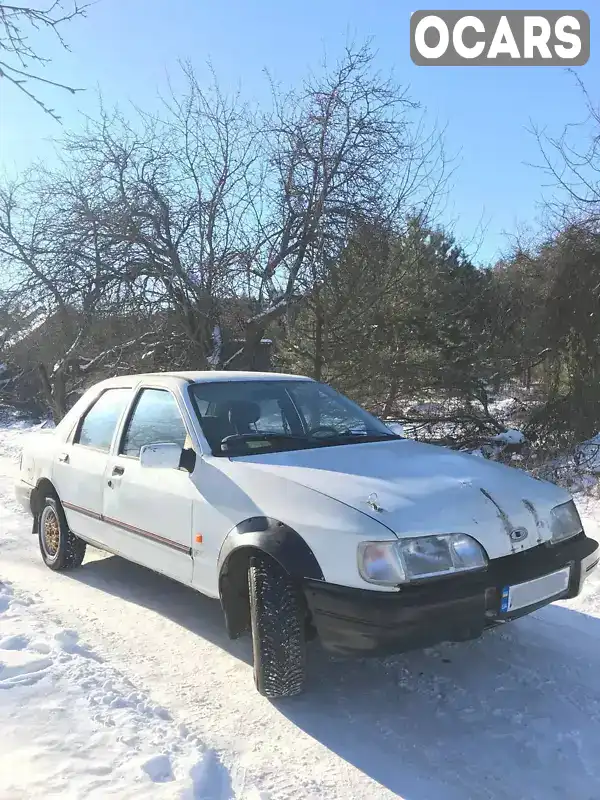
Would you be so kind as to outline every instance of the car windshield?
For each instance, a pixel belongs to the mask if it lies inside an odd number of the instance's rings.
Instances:
[[[231,456],[338,445],[344,445],[400,438],[378,419],[327,385],[307,380],[262,380],[240,381],[233,380],[198,383],[189,388],[205,436],[214,455]]]

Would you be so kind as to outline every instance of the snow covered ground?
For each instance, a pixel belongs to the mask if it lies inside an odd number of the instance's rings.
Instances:
[[[341,661],[311,652],[312,683],[306,696],[273,704],[256,694],[252,685],[249,642],[227,640],[218,604],[133,564],[89,549],[83,568],[70,574],[55,574],[42,565],[30,520],[16,505],[11,492],[20,440],[27,426],[0,430],[0,797],[4,800],[43,798],[181,798],[211,800],[365,799],[401,797],[407,800],[565,800],[597,800],[600,796],[600,595],[600,575],[596,575],[578,600],[556,604],[471,643],[444,646],[379,661]],[[600,505],[591,499],[581,505],[589,534],[600,534]]]

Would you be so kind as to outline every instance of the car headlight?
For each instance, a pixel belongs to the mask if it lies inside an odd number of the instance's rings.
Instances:
[[[583,528],[577,509],[573,500],[571,500],[553,508],[551,512],[551,522],[552,542],[556,543],[573,537],[582,532]]]
[[[359,545],[358,556],[359,573],[368,582],[386,585],[393,585],[426,578],[435,577],[484,568],[487,564],[487,556],[482,546],[473,538],[464,534],[446,534],[398,540],[394,542],[364,542]]]

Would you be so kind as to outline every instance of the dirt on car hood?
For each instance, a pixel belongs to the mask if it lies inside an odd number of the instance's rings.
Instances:
[[[376,519],[401,537],[458,532],[470,534],[484,546],[491,559],[530,548],[550,539],[550,512],[553,507],[570,499],[569,494],[555,485],[535,479],[521,471],[466,454],[409,440],[346,445],[259,455],[235,459],[239,469],[257,471],[289,480],[329,496]],[[268,492],[268,481],[262,484]]]

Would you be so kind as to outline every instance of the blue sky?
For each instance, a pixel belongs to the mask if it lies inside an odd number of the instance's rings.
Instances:
[[[107,105],[118,103],[124,110],[130,100],[144,108],[155,107],[168,75],[177,76],[177,59],[189,58],[203,78],[209,59],[225,88],[241,88],[242,94],[259,102],[268,98],[264,67],[283,85],[297,84],[311,67],[317,67],[324,54],[334,59],[349,39],[359,42],[372,36],[380,69],[393,70],[398,81],[410,87],[410,95],[426,107],[431,120],[447,126],[447,150],[458,154],[450,203],[444,215],[465,242],[477,238],[481,219],[485,224],[484,238],[478,251],[479,261],[491,261],[506,245],[505,232],[514,232],[518,226],[534,225],[547,177],[527,164],[539,161],[537,146],[527,129],[531,122],[558,134],[565,123],[581,120],[586,115],[572,75],[557,67],[415,67],[409,57],[409,13],[428,7],[391,0],[305,0],[302,4],[268,0],[98,0],[85,19],[74,21],[64,32],[72,51],[64,54],[51,40],[40,40],[54,62],[44,70],[50,78],[88,89],[75,97],[56,91],[43,93],[45,98],[62,115],[65,127],[76,127],[82,124],[82,114],[95,114],[99,88]],[[33,159],[53,159],[50,138],[61,135],[61,128],[16,90],[0,82],[0,164],[10,171],[24,169]],[[589,0],[574,7],[589,11],[592,23],[592,57],[579,73],[592,92],[597,91],[599,33],[595,29],[596,9]],[[565,8],[565,2],[504,2],[490,8]],[[473,8],[477,4],[439,1],[432,8]]]

